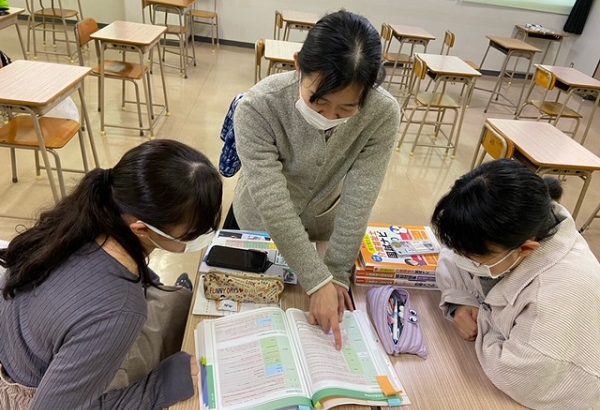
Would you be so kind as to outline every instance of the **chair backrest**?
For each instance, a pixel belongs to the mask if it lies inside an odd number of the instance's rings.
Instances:
[[[535,81],[536,85],[540,86],[550,92],[555,86],[556,78],[554,74],[537,66],[535,74]]]
[[[82,48],[86,45],[91,41],[91,35],[99,30],[97,22],[92,18],[87,18],[75,24],[75,36],[77,45],[79,60],[80,65],[84,65],[83,57]],[[98,50],[96,50],[96,53],[98,57]]]
[[[148,0],[142,0],[141,3],[142,19],[142,23],[146,24],[146,17],[145,19],[146,12],[146,8],[150,6],[149,5]],[[150,16],[149,15],[151,21],[152,20],[151,11],[149,12]]]
[[[383,23],[381,29],[380,35],[382,40],[382,43],[383,53],[386,54],[389,52],[390,45],[391,45],[393,37],[393,33],[391,28],[388,23]]]
[[[281,31],[283,27],[283,18],[281,12],[275,9],[274,33],[273,36],[274,39],[279,40],[281,36]]]
[[[455,41],[455,35],[452,31],[446,30],[444,37],[444,39],[440,53],[442,55],[449,55],[450,50],[454,47]]]
[[[265,39],[258,39],[255,44],[255,83],[261,80],[261,66],[265,51]]]
[[[496,132],[492,129],[486,127],[484,136],[481,144],[486,152],[494,159],[508,158],[512,157],[513,151],[513,145],[503,137]]]
[[[415,56],[413,66],[414,74],[417,79],[422,80],[425,78],[427,70],[427,66],[425,62],[419,58]]]

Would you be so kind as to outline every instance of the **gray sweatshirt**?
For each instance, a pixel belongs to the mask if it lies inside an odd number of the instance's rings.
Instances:
[[[318,131],[306,122],[295,107],[299,94],[299,84],[295,71],[268,77],[250,90],[237,108],[234,119],[236,146],[242,165],[233,205],[236,219],[242,229],[268,230],[291,269],[298,273],[300,283],[310,295],[332,279],[344,285],[349,285],[349,274],[357,255],[370,213],[379,192],[396,139],[399,123],[399,108],[396,99],[381,88],[371,90],[358,114],[331,132]],[[329,240],[329,247],[322,261],[310,240]]]
[[[91,243],[84,246],[59,267],[41,284],[34,289],[17,295],[14,299],[5,300],[0,296],[0,362],[9,376],[17,383],[37,388],[31,409],[160,409],[193,396],[193,386],[190,373],[189,354],[179,353],[169,357],[145,378],[123,390],[105,391],[145,323],[147,310],[142,285],[134,280],[130,272],[95,243]]]

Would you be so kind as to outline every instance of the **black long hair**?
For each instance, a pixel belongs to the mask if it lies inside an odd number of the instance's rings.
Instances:
[[[150,283],[146,257],[143,245],[121,216],[127,214],[140,219],[164,231],[177,224],[185,224],[189,229],[179,240],[189,240],[218,227],[221,209],[222,183],[217,170],[203,154],[188,146],[172,140],[154,140],[140,145],[127,152],[113,169],[108,170],[94,169],[86,175],[71,194],[62,199],[53,209],[42,213],[33,227],[20,234],[11,241],[8,248],[0,251],[0,262],[7,270],[3,293],[5,299],[13,298],[20,292],[27,291],[44,281],[51,273],[84,244],[91,242],[102,235],[114,238],[136,262],[140,274],[138,280],[145,284]]]
[[[552,201],[560,198],[562,191],[559,181],[553,177],[543,179],[521,163],[514,160],[502,159],[486,163],[459,178],[450,191],[438,202],[432,217],[432,223],[442,243],[461,254],[486,255],[490,253],[490,245],[495,244],[507,249],[515,249],[529,239],[540,241],[554,234],[557,221],[552,209]]]
[[[319,84],[316,91],[309,100],[313,103],[327,94],[339,91],[353,84],[358,84],[364,88],[359,103],[363,103],[370,89],[379,85],[385,79],[385,73],[382,62],[382,48],[379,33],[365,17],[343,10],[326,15],[320,19],[310,31],[298,55],[298,64],[303,74],[317,73]]]

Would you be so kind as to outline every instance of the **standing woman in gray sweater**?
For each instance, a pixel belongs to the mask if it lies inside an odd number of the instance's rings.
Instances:
[[[270,76],[246,93],[235,113],[234,122],[237,149],[242,165],[233,205],[233,222],[243,229],[256,229],[268,231],[291,268],[298,273],[300,283],[310,297],[309,321],[334,334],[337,348],[341,348],[340,322],[344,308],[352,308],[348,292],[350,271],[356,258],[372,207],[378,195],[395,142],[399,123],[399,108],[396,99],[379,86],[384,78],[381,44],[378,31],[363,17],[344,10],[325,16],[310,30],[301,50],[296,56],[296,71]],[[325,257],[321,259],[311,241],[329,241]]]
[[[0,308],[0,408],[13,410],[30,409],[161,409],[193,396],[195,366],[186,353],[179,352],[167,358],[136,382],[117,390],[106,391],[149,317],[145,295],[153,276],[147,265],[147,256],[156,247],[173,252],[192,251],[204,234],[216,228],[219,224],[222,187],[218,172],[203,154],[185,145],[171,140],[155,140],[131,149],[113,169],[96,169],[87,174],[74,191],[49,211],[43,212],[34,226],[15,237],[6,249],[0,251],[0,262],[7,270],[1,287]],[[153,331],[158,332],[168,323],[155,323]]]

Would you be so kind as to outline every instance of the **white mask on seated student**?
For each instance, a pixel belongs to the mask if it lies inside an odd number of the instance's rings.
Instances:
[[[142,223],[151,230],[159,235],[163,237],[185,245],[185,247],[182,253],[191,253],[200,251],[208,246],[211,242],[214,236],[214,232],[207,233],[200,236],[192,240],[188,241],[184,241],[177,239],[153,226],[142,221],[138,221],[138,223]],[[154,245],[160,249],[168,251],[170,250],[165,249],[149,237],[148,238]]]
[[[506,260],[512,254],[519,249],[518,248],[510,251],[503,257],[499,260],[490,265],[483,264],[461,255],[455,254],[455,260],[456,266],[460,269],[479,277],[486,277],[495,279],[509,272],[522,258],[519,258],[508,268],[502,272],[495,274],[491,272],[491,269]]]
[[[351,117],[340,118],[332,120],[325,117],[308,106],[304,100],[300,93],[299,98],[296,103],[295,106],[307,123],[319,130],[324,131],[333,128],[342,124],[348,121]]]

